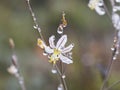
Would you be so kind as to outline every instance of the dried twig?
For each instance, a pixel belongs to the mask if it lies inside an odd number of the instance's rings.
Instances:
[[[19,65],[18,64],[18,60],[14,50],[15,46],[13,39],[10,38],[9,40],[10,46],[13,52],[12,57],[12,61],[11,59],[12,63],[11,66],[7,69],[10,74],[14,75],[17,79],[22,90],[26,90],[26,87],[25,86],[23,77],[20,73]]]

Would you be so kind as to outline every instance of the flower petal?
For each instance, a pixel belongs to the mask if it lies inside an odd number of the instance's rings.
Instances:
[[[97,2],[98,6],[103,6],[104,4],[103,0],[98,0],[98,4]]]
[[[100,15],[104,15],[105,13],[105,12],[104,8],[97,6],[96,5],[95,11]]]
[[[112,22],[115,28],[118,30],[120,29],[120,16],[119,15],[115,13],[115,14],[112,15]]]
[[[97,1],[93,0],[89,0],[88,7],[93,10],[94,10],[97,4]]]
[[[70,45],[63,49],[62,52],[62,53],[66,53],[71,51],[73,49],[74,45],[75,44],[70,44]]]
[[[54,39],[55,41],[55,36],[53,34],[49,39],[49,43],[51,48],[55,48]]]
[[[113,6],[113,11],[115,12],[120,11],[120,6]]]
[[[48,46],[45,47],[45,52],[49,54],[53,53],[55,51]]]
[[[58,41],[56,47],[58,49],[60,49],[64,47],[67,41],[67,35],[63,35]]]
[[[62,55],[61,53],[60,56],[59,56],[61,61],[64,63],[69,64],[73,63],[73,61],[67,57]]]
[[[116,0],[117,3],[120,3],[120,0]]]

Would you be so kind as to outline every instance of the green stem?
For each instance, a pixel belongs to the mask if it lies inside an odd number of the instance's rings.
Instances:
[[[105,90],[109,90],[114,86],[120,83],[120,80],[115,82],[110,86]]]
[[[63,79],[63,75],[57,65],[55,65],[57,71],[60,79],[60,82],[63,86],[64,90],[69,90],[67,89],[67,85],[65,79],[64,77]]]

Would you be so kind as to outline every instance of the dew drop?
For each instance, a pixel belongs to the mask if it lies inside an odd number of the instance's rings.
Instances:
[[[58,27],[57,32],[58,34],[62,34],[63,32],[63,28],[62,27]]]
[[[36,18],[32,18],[34,19],[35,22],[36,20]]]
[[[115,56],[114,55],[113,60],[116,60],[118,58]]]
[[[57,90],[64,90],[63,87],[63,85],[61,84],[59,85]]]
[[[39,28],[35,25],[35,26],[32,27],[35,29]]]
[[[110,49],[113,51],[116,49],[112,48]]]
[[[64,75],[62,75],[63,80],[66,76]]]
[[[54,74],[58,73],[57,72],[57,70],[53,69],[50,71]]]

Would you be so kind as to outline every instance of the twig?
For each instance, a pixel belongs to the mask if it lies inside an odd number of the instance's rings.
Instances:
[[[110,75],[110,71],[112,68],[112,66],[115,59],[116,61],[117,56],[118,52],[117,54],[119,47],[118,45],[119,41],[117,36],[117,32],[116,31],[116,36],[114,37],[114,41],[112,51],[112,57],[110,61],[109,62],[108,66],[106,70],[106,75],[100,90],[104,90],[106,84],[108,80]]]
[[[15,75],[19,82],[19,84],[22,90],[26,90],[26,88],[24,84],[24,81],[22,75],[21,77],[19,73]]]
[[[41,28],[39,26],[34,12],[33,11],[33,10],[30,4],[30,0],[26,0],[28,8],[31,14],[33,21],[35,25],[33,26],[35,30],[36,28],[37,30],[38,31],[40,36],[43,41],[44,41],[44,40],[43,36],[41,32]]]
[[[105,10],[109,18],[111,19],[111,15],[104,1],[104,0],[103,1]]]
[[[105,87],[110,75],[110,71],[112,67],[113,61],[113,60],[112,58],[108,66],[106,71],[106,75],[102,85],[100,90],[104,90]]]
[[[105,90],[109,90],[114,86],[120,83],[120,80],[115,82],[110,86]]]
[[[13,53],[12,56],[12,61],[11,59],[12,63],[11,66],[7,69],[10,74],[14,75],[17,79],[21,88],[21,90],[26,90],[26,87],[25,86],[23,77],[20,73],[20,71],[18,63],[17,57],[14,50],[15,45],[13,39],[11,38],[10,37],[9,42],[10,46],[13,52],[11,53]]]
[[[118,33],[116,30],[116,36],[115,34],[114,41],[112,51],[112,57],[110,61],[109,62],[108,66],[106,70],[106,75],[100,90],[104,90],[105,87],[110,75],[110,71],[112,67],[112,65],[114,61],[117,57],[117,53],[119,48],[118,42],[119,43],[118,37]],[[112,22],[112,18],[104,2],[104,6],[105,8],[107,13],[111,20]],[[110,2],[113,9],[115,2],[114,4],[114,0],[110,0]],[[112,15],[114,13],[112,9]]]
[[[59,76],[61,84],[63,85],[63,90],[68,90],[66,82],[64,77],[63,76],[63,75],[57,65],[57,63],[55,66]]]

